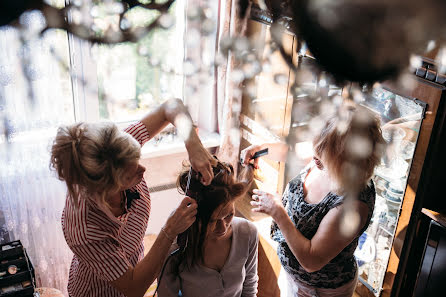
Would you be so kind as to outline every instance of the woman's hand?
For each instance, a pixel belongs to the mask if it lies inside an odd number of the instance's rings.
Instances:
[[[262,148],[262,146],[260,145],[252,145],[248,147],[241,151],[240,156],[240,161],[243,166],[245,166],[249,164],[251,160],[251,159],[258,150],[259,152]],[[253,164],[256,169],[258,169],[258,166],[259,158],[255,158],[257,159],[254,159]]]
[[[205,185],[209,185],[213,178],[213,171],[212,167],[216,165],[218,161],[202,146],[201,142],[197,142],[194,146],[188,145],[187,148],[188,148],[189,160],[193,169],[201,174],[201,182]]]
[[[271,194],[254,188],[252,198],[251,205],[255,207],[251,211],[264,213],[270,215],[276,222],[280,215],[286,214],[285,210],[281,202],[280,196]]]
[[[213,174],[212,165],[216,165],[217,161],[211,155],[203,146],[194,128],[192,120],[186,107],[180,99],[170,99],[162,104],[157,108],[144,117],[141,121],[146,127],[150,137],[154,137],[156,135],[170,123],[174,125],[177,128],[178,134],[184,141],[188,152],[190,161],[193,169],[201,174],[202,178],[201,182],[206,185],[210,184],[213,178]]]
[[[281,142],[276,142],[272,143],[264,143],[260,145],[252,145],[248,147],[241,151],[240,156],[241,165],[245,166],[249,164],[251,160],[255,153],[263,149],[268,148],[268,154],[266,157],[271,160],[282,162],[285,162],[287,157],[288,147],[287,143]],[[253,159],[253,164],[256,169],[258,169],[259,158]]]
[[[164,228],[165,230],[171,238],[175,237],[186,230],[192,225],[195,220],[195,217],[197,213],[197,204],[195,200],[189,197],[185,197],[180,204],[176,209],[170,216],[167,221]]]

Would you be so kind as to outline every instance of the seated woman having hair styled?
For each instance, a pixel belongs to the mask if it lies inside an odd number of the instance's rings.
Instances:
[[[187,231],[188,243],[185,250],[167,259],[166,267],[160,281],[158,292],[159,297],[177,296],[192,297],[220,296],[237,297],[251,297],[256,296],[258,279],[257,273],[258,235],[256,228],[252,223],[242,218],[234,217],[235,211],[234,204],[236,199],[242,196],[247,191],[252,179],[252,167],[246,167],[237,181],[232,165],[225,163],[219,162],[213,169],[214,177],[210,185],[204,186],[199,180],[195,171],[190,171],[190,165],[183,165],[183,169],[177,180],[177,185],[182,194],[186,192],[189,174],[191,174],[190,182],[187,195],[196,200],[198,205],[196,220]]]

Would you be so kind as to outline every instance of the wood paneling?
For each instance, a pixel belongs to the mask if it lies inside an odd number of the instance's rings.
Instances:
[[[280,297],[280,290],[278,284],[278,278],[280,270],[281,265],[276,253],[276,250],[272,248],[270,244],[260,235],[259,247],[259,251],[258,258],[259,258],[258,265],[259,276],[259,281],[258,292],[257,297]]]
[[[271,69],[266,69],[254,78],[243,83],[255,91],[255,98],[249,98],[245,92],[242,100],[241,123],[242,135],[252,135],[252,138],[262,138],[268,141],[284,140],[288,134],[291,120],[291,111],[293,99],[289,91],[290,86],[294,80],[290,70],[281,56],[279,52],[270,53],[268,44],[271,39],[269,26],[253,21],[248,21],[247,32],[248,39],[251,35],[256,42],[262,39],[263,43],[257,43],[256,52],[267,61],[263,66],[269,64]],[[258,268],[259,280],[259,288],[258,297],[280,297],[280,291],[277,280],[281,266],[275,248],[269,243],[267,239],[260,235]],[[259,171],[268,172],[268,176],[273,176],[276,181],[275,190],[280,193],[283,191],[285,167],[284,163],[272,161],[266,158],[262,158],[263,166]],[[266,215],[251,212],[250,193],[236,201],[237,214],[249,220],[254,221],[265,219]],[[286,51],[290,53],[295,51],[296,43],[293,35],[284,34],[283,45]],[[251,144],[245,136],[241,142],[240,149],[245,148]],[[284,78],[283,82],[277,81],[274,76],[279,73]],[[262,183],[258,180],[253,187],[262,188]],[[268,236],[270,230],[260,230],[264,236]],[[262,132],[263,128],[272,133],[273,137],[267,133]],[[255,122],[260,128],[250,124],[251,120]]]

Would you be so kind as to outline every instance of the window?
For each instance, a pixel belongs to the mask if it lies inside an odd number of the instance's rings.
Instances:
[[[183,67],[187,51],[199,57],[213,57],[215,53],[216,32],[206,35],[207,40],[213,41],[209,47],[198,37],[198,48],[187,49],[185,33],[193,21],[186,20],[187,0],[177,0],[171,7],[162,22],[165,28],[153,30],[136,43],[124,43],[113,45],[92,45],[69,34],[62,30],[48,30],[42,39],[36,38],[22,45],[20,32],[11,28],[2,29],[0,33],[0,48],[3,48],[0,58],[0,109],[6,110],[5,120],[0,118],[0,131],[4,129],[14,133],[40,130],[33,137],[38,137],[44,128],[48,137],[54,135],[56,127],[76,121],[112,121],[123,127],[130,122],[140,119],[151,110],[169,98],[194,98],[188,101],[194,121],[200,126],[204,121],[199,117],[206,118],[207,122],[216,122],[215,105],[213,101],[213,76],[208,73],[206,78],[200,73],[194,74],[193,78],[200,77],[200,96],[191,95],[184,86],[193,84],[193,79],[184,75]],[[126,14],[128,22],[133,26],[140,26],[152,22],[160,12],[135,7]],[[94,16],[94,25],[100,30],[104,30],[119,23],[116,18],[99,9],[90,12]],[[31,104],[36,108],[32,113],[32,119],[18,116],[25,113],[25,107],[29,103],[27,75],[23,75],[23,70],[30,75],[33,96]],[[40,12],[28,13],[29,24],[43,23]],[[170,144],[177,142],[183,146],[175,137],[169,137],[164,140]],[[201,130],[215,131],[211,123]],[[155,145],[164,145],[159,135],[155,141]],[[218,139],[212,135],[212,144],[218,143]],[[55,0],[59,5],[63,5],[63,0]],[[214,16],[218,16],[216,5]],[[200,26],[199,22],[193,26]]]
[[[176,1],[170,9],[170,13],[163,21],[166,27],[165,29],[158,29],[148,34],[137,43],[127,43],[110,46],[106,45],[93,45],[92,50],[92,57],[96,64],[98,92],[98,120],[111,120],[115,122],[126,122],[138,119],[167,99],[174,97],[182,98],[183,81],[182,68],[184,56],[185,8],[185,1]],[[136,7],[129,11],[127,19],[133,26],[142,26],[151,23],[159,13]],[[108,20],[108,16],[104,14],[96,22],[98,26],[102,26],[105,30],[108,23],[117,23],[117,20]]]
[[[213,63],[205,67],[207,73],[194,72],[193,76],[187,76],[191,70],[187,68],[193,59],[197,63],[203,63],[203,60],[214,60],[217,36],[216,29],[210,34],[200,36],[202,28],[199,21],[186,19],[188,5],[196,6],[186,0],[176,0],[169,10],[169,17],[162,20],[166,28],[153,30],[137,43],[123,43],[115,45],[92,45],[69,35],[73,80],[76,121],[112,121],[124,128],[129,122],[140,119],[151,110],[166,100],[173,97],[183,99],[190,108],[190,112],[194,121],[200,128],[200,136],[205,146],[212,147],[219,145],[220,138],[216,131],[216,104],[212,98],[215,96],[214,88]],[[164,154],[182,151],[184,146],[181,140],[175,137],[175,131],[169,130],[156,136],[154,140],[143,148],[143,157],[158,155],[161,146]],[[132,26],[141,26],[149,23],[158,16],[158,12],[149,11],[142,8],[135,7],[125,15]],[[97,11],[95,17],[95,24],[102,30],[107,30],[107,26],[119,24],[118,19],[111,19],[105,12]],[[218,2],[211,5],[213,18],[218,19]],[[198,80],[200,85],[194,90],[199,90],[199,95],[190,93],[191,86],[195,86]],[[196,69],[202,69],[199,64]],[[190,47],[193,39],[194,46]]]
[[[111,46],[91,45],[61,30],[48,30],[41,39],[38,33],[44,21],[41,13],[37,11],[28,12],[22,16],[29,31],[24,33],[10,27],[0,27],[0,198],[0,241],[20,238],[29,251],[42,285],[62,289],[66,295],[66,286],[69,264],[73,256],[66,246],[60,227],[60,215],[64,206],[65,187],[48,168],[50,147],[58,126],[79,121],[96,121],[109,120],[125,125],[130,121],[136,120],[170,96],[183,98],[183,64],[185,48],[184,41],[186,0],[177,0],[169,12],[175,18],[175,25],[165,30],[155,30],[136,44],[122,44]],[[165,137],[156,150],[157,139],[150,145],[145,145],[142,153],[143,158],[159,156],[156,160],[161,168],[175,170],[174,166],[166,166],[168,160],[177,166],[182,161],[165,155],[178,152],[185,147],[180,141],[173,141],[171,137]],[[148,12],[134,8],[129,19],[135,22],[145,22],[155,17]],[[155,177],[149,181],[151,185],[171,184],[170,176],[151,170]],[[208,147],[219,145],[218,137],[206,139],[202,137],[203,144]],[[216,116],[206,108],[200,107],[200,111],[213,120]],[[47,0],[46,3],[64,5],[65,0]],[[105,13],[96,25],[101,26],[108,20]],[[208,92],[204,97],[207,105],[211,100]],[[215,46],[206,48],[208,54],[215,50]],[[195,52],[200,57],[202,43]],[[4,137],[4,130],[8,131],[9,142]],[[215,34],[208,38],[216,40]],[[111,1],[98,1],[103,4]],[[41,249],[42,244],[48,249]],[[48,250],[54,251],[49,255]]]

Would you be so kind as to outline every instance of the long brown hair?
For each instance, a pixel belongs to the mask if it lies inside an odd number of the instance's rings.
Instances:
[[[59,128],[51,149],[51,159],[50,167],[56,171],[60,180],[64,180],[67,186],[69,199],[71,199],[76,207],[81,196],[90,199],[94,197],[99,197],[99,201],[107,205],[106,197],[110,193],[118,191],[122,184],[122,177],[126,170],[126,166],[140,159],[140,145],[133,137],[126,133],[120,131],[114,123],[98,123],[94,124],[80,123],[68,126],[63,126]]]
[[[238,178],[235,178],[233,165],[219,161],[213,168],[214,177],[210,185],[205,186],[200,182],[198,174],[193,169],[191,176],[188,196],[196,200],[198,205],[196,220],[187,231],[188,239],[188,244],[183,254],[179,255],[178,270],[180,265],[184,263],[189,268],[196,263],[203,262],[204,244],[206,238],[208,225],[212,215],[217,208],[221,206],[234,201],[248,191],[253,179],[253,166],[246,166],[240,173]],[[177,179],[177,186],[180,193],[185,194],[189,171],[191,168],[188,163],[183,163],[183,168]]]

